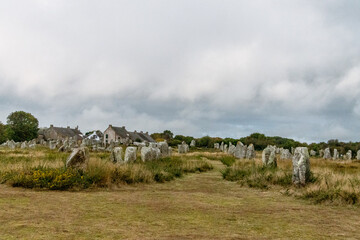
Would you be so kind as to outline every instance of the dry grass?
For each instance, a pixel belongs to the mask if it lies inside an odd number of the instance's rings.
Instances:
[[[222,155],[217,153],[215,157],[209,156],[208,160],[216,169],[202,174],[191,174],[163,184],[149,184],[115,185],[111,188],[72,192],[62,191],[37,191],[11,187],[5,184],[0,185],[0,239],[360,239],[360,208],[352,205],[315,205],[306,200],[285,196],[279,192],[281,188],[275,186],[265,191],[241,186],[235,182],[223,180],[220,171],[225,168],[220,159]],[[311,159],[312,169],[316,174],[321,174],[334,168],[335,175],[339,177],[345,171],[345,179],[356,174],[357,163],[344,163],[346,170],[342,170],[336,163],[332,168],[320,160]],[[105,170],[112,167],[103,161],[106,157],[94,154],[89,167],[95,170],[101,168]],[[191,153],[181,158],[191,161],[199,160],[198,154]],[[291,161],[279,161],[279,167],[283,169],[291,169]],[[61,163],[61,159],[49,161],[49,164]],[[131,172],[143,171],[139,166],[132,166],[138,169]],[[254,161],[258,164],[262,161],[258,158]]]
[[[223,180],[219,171],[224,166],[218,161],[210,162],[217,168],[210,172],[199,174],[194,174],[163,184],[153,184],[121,185],[118,189],[83,192],[34,191],[0,185],[0,239],[157,239],[356,239],[360,238],[360,209],[355,207],[315,205],[308,204],[306,201],[284,196],[277,191],[261,191],[253,189],[240,187],[236,183]]]

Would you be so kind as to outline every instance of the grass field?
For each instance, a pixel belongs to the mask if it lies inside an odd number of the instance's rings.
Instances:
[[[104,188],[93,188],[77,191],[61,191],[15,188],[8,184],[0,184],[0,239],[360,239],[360,209],[357,205],[341,204],[315,204],[311,201],[280,193],[283,186],[273,185],[267,189],[251,188],[236,181],[224,180],[222,173],[227,166],[234,167],[239,161],[233,161],[226,157],[225,166],[221,160],[223,155],[219,153],[191,153],[186,156],[186,160],[203,160],[211,164],[215,169],[205,172],[190,173],[163,183],[148,183],[120,184]],[[8,159],[0,163],[0,170],[21,169],[24,161],[32,165],[32,157],[47,158],[52,154],[46,150],[33,152],[22,153],[14,153],[11,161],[2,154],[0,159]],[[314,174],[338,168],[340,174],[358,174],[357,163],[343,163],[344,168],[334,166],[321,160],[312,160]],[[61,167],[56,156],[48,164]],[[292,164],[288,161],[278,163],[285,169]],[[24,160],[17,159],[20,154]]]

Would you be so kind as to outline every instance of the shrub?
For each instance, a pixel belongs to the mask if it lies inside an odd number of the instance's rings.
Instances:
[[[187,173],[210,171],[214,167],[202,160],[184,160],[178,157],[160,159],[144,163],[142,161],[133,163],[121,165],[115,165],[108,161],[101,160],[101,158],[91,160],[88,164],[86,170],[78,170],[64,167],[58,168],[54,168],[41,166],[30,168],[24,168],[20,170],[15,170],[5,173],[0,173],[0,182],[9,182],[13,187],[36,188],[41,188],[53,190],[82,189],[93,187],[109,187],[113,184],[118,184],[122,183],[129,184],[137,183],[162,182],[170,181],[174,179],[182,176]]]
[[[276,168],[271,168],[262,166],[258,166],[253,162],[240,162],[231,167],[227,167],[222,173],[224,179],[231,181],[238,181],[242,185],[246,185],[250,187],[264,189],[268,189],[269,185],[273,185],[288,186],[292,185],[292,172]]]

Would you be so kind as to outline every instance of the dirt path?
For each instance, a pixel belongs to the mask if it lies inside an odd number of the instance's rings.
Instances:
[[[330,239],[360,239],[360,209],[355,207],[312,205],[307,202],[283,196],[276,190],[262,191],[241,187],[236,183],[223,180],[219,170],[225,167],[220,162],[210,161],[215,167],[214,171],[198,174],[192,174],[168,183],[131,186],[124,186],[117,189],[86,192],[70,192],[36,191],[13,188],[0,184],[0,239],[96,239]]]

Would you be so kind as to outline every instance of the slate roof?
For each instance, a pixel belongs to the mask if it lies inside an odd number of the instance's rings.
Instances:
[[[52,127],[54,130],[55,131],[59,134],[65,137],[73,137],[77,135],[81,137],[82,137],[82,133],[77,129],[67,128],[56,127]]]
[[[113,127],[112,125],[112,129],[116,132],[115,133],[122,138],[130,137],[130,134],[129,133],[125,128],[121,127]]]

